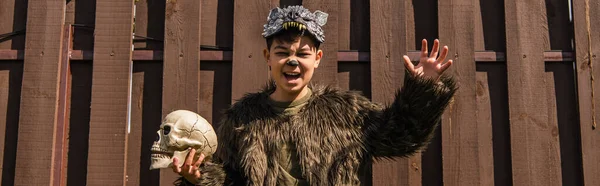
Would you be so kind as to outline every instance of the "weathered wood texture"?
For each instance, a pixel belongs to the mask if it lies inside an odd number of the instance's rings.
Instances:
[[[74,61],[72,57],[73,51],[70,51],[69,56],[71,59],[69,66],[69,76],[68,93],[69,103],[67,108],[69,119],[67,144],[68,154],[67,152],[66,185],[86,185],[87,181],[90,131],[91,103],[93,66],[92,62],[93,58],[93,52],[89,52],[86,56],[90,59]],[[69,41],[72,50],[87,50],[94,51],[94,28],[96,21],[96,0],[84,1],[76,1],[72,0],[67,2],[65,20],[65,24],[73,24],[71,39],[73,40]]]
[[[23,50],[25,47],[25,32],[27,20],[28,8],[28,1],[10,0],[4,0],[0,2],[0,49],[19,49]]]
[[[18,130],[19,119],[21,90],[23,67],[23,63],[12,61],[1,61],[0,66],[0,135],[3,136],[0,140],[0,158],[2,158],[1,165],[2,166],[1,181],[1,185],[14,185],[15,170],[17,150]]]
[[[261,35],[263,30],[263,26],[272,8],[279,6],[279,0],[250,0],[246,1],[234,1],[234,15],[233,38],[235,42],[233,46],[232,80],[232,102],[234,102],[248,92],[254,92],[259,90],[269,78],[269,73],[266,59],[264,58],[263,51],[266,47],[265,39]]]
[[[134,61],[132,82],[131,113],[131,121],[130,132],[128,137],[127,160],[127,181],[126,185],[143,185],[152,186],[159,185],[160,179],[160,170],[149,170],[151,161],[149,154],[153,142],[156,138],[158,128],[162,119],[162,80],[162,63],[158,61],[141,63]]]
[[[165,47],[163,41],[165,30],[165,13],[164,15],[166,0],[139,0],[135,2],[135,10],[134,45],[136,50],[161,50]]]
[[[370,6],[371,14],[370,18],[371,48],[371,61],[370,65],[371,73],[371,93],[373,101],[382,103],[386,105],[392,103],[396,93],[402,85],[405,71],[403,60],[403,56],[408,50],[407,44],[409,43],[407,36],[407,32],[413,32],[413,30],[407,30],[407,15],[404,11],[406,2],[393,0],[391,1],[371,1]],[[372,177],[374,185],[388,184],[395,185],[421,185],[421,168],[420,170],[421,159],[419,154],[407,159],[384,160],[373,162],[373,175]]]
[[[585,185],[600,185],[600,179],[596,176],[600,174],[600,135],[598,125],[600,118],[600,96],[597,91],[600,90],[600,80],[599,82],[600,72],[598,69],[600,50],[600,20],[596,19],[600,16],[600,2],[591,0],[575,0],[573,3],[573,14],[575,34],[576,61],[578,95],[581,142],[581,149],[583,177]]]
[[[540,20],[546,20],[545,8],[542,0],[531,1],[505,0],[507,51],[508,89],[509,93],[511,142],[513,185],[560,185],[562,181],[560,151],[558,135],[558,129],[555,117],[551,109],[555,108],[551,102],[554,98],[548,96],[546,91],[549,90],[549,84],[546,76],[543,52],[548,43],[548,27],[546,22]]]
[[[201,26],[200,22],[201,10],[201,1],[193,0],[182,0],[178,1],[167,1],[165,13],[165,30],[164,45],[165,49],[163,63],[163,85],[162,116],[164,117],[172,111],[182,109],[198,112],[198,100],[200,61],[199,51],[200,47]],[[174,180],[179,176],[171,170],[166,169],[161,171],[161,185],[171,185]]]
[[[130,94],[132,62],[133,12],[134,8],[133,1],[103,0],[97,0],[96,11],[93,70],[89,135],[87,185],[126,185],[127,143],[128,130],[130,122],[129,118]]]
[[[59,97],[59,82],[61,70],[61,51],[63,39],[62,37],[63,31],[65,5],[63,1],[29,1],[26,38],[21,99],[15,178],[15,185],[25,185],[29,184],[40,185],[51,185],[60,183],[60,177],[56,177],[55,174],[60,174],[62,163],[53,161],[63,157],[55,157],[55,150],[62,151],[62,147],[54,149],[54,140],[62,141],[62,139],[53,139],[57,137],[62,137],[62,130],[64,126],[57,117]],[[44,169],[31,169],[31,167],[48,167]],[[56,129],[61,131],[56,137]]]
[[[18,128],[20,113],[20,107],[21,87],[23,68],[23,61],[7,60],[5,61],[0,61],[0,151],[0,165],[1,169],[0,180],[2,185],[14,185],[18,134]],[[0,50],[24,50],[25,40],[24,30],[26,26],[27,14],[27,1],[8,0],[0,1]]]
[[[484,72],[476,72],[476,80],[475,85],[476,97],[477,121],[478,125],[475,129],[477,133],[476,137],[477,143],[476,141],[477,147],[476,152],[478,156],[475,163],[478,167],[471,167],[478,171],[478,174],[474,182],[477,182],[481,185],[494,185],[494,176],[493,131],[492,109],[490,92],[488,83],[490,78],[488,73]]]
[[[479,113],[477,101],[477,79],[475,59],[475,47],[474,0],[457,0],[439,2],[438,6],[439,26],[439,35],[441,42],[440,51],[445,44],[450,48],[447,59],[452,59],[454,64],[449,73],[455,75],[459,80],[458,84],[460,87],[447,109],[442,120],[442,140],[443,170],[444,184],[453,185],[483,185],[490,182],[493,178],[481,176],[490,169],[483,169],[484,165],[492,165],[493,161],[482,161],[483,158],[492,156],[492,151],[484,151],[479,147],[485,147],[479,144],[484,142],[481,135],[491,131],[480,132],[480,128],[484,126],[485,120],[479,120]]]
[[[202,3],[201,16],[201,41],[202,45],[211,48],[225,50],[231,50],[233,47],[233,34],[234,2],[233,0],[203,0]]]
[[[320,10],[328,13],[327,24],[323,28],[325,35],[325,41],[320,47],[323,52],[323,56],[319,65],[318,69],[315,70],[312,81],[317,83],[333,85],[337,86],[338,82],[337,77],[338,66],[336,53],[338,50],[338,24],[339,0],[303,0],[302,5],[313,12],[316,10]]]
[[[438,27],[439,27],[438,14],[438,1],[434,0],[423,0],[417,1],[411,0],[409,1],[405,1],[406,5],[405,8],[407,18],[406,19],[408,32],[406,34],[408,44],[408,51],[415,51],[417,55],[412,56],[408,53],[412,61],[417,61],[422,44],[422,39],[428,39],[428,48],[432,47],[434,39],[439,38]],[[422,152],[420,170],[421,168],[421,185],[443,185],[443,169],[442,138],[442,128],[443,122],[436,130],[433,138],[425,152]]]

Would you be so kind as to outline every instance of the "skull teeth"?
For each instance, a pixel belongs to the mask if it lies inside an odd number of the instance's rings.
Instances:
[[[163,149],[159,147],[153,147],[152,149],[151,147],[151,152],[153,155],[154,156],[155,154],[160,155],[171,155],[174,153],[167,150]]]
[[[165,154],[151,154],[152,157],[171,157]]]

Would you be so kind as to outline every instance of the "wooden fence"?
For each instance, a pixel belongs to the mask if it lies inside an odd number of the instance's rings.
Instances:
[[[593,77],[600,77],[600,70],[595,70],[600,52],[600,0],[400,0],[141,0],[0,0],[0,141],[1,185],[170,185],[176,177],[171,171],[149,171],[149,151],[162,117],[174,108],[195,110],[213,123],[221,118],[220,112],[247,92],[259,90],[269,76],[261,50],[266,45],[260,34],[269,10],[277,6],[302,4],[314,11],[320,9],[331,14],[327,25],[324,61],[316,72],[315,81],[337,85],[345,89],[359,90],[374,101],[388,103],[401,84],[403,76],[402,54],[416,58],[422,37],[431,40],[437,38],[450,47],[450,54],[455,63],[449,72],[457,76],[461,88],[443,118],[442,124],[427,151],[409,158],[373,163],[372,175],[363,177],[365,185],[570,185],[600,185],[600,134],[596,126],[600,112],[596,110],[600,97],[593,94],[600,85]]]

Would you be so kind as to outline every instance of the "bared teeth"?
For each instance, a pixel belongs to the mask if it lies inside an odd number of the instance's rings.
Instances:
[[[282,27],[287,30],[288,29],[292,28],[296,28],[300,30],[304,30],[307,29],[307,26],[301,23],[297,22],[286,22],[282,24]]]

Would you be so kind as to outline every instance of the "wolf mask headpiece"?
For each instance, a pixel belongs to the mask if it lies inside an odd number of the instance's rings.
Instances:
[[[325,25],[327,21],[328,15],[327,13],[318,10],[312,13],[307,9],[299,5],[294,6],[289,6],[282,9],[278,7],[271,10],[267,20],[267,24],[264,25],[264,31],[262,35],[266,38],[268,38],[278,33],[284,29],[286,30],[291,29],[297,29],[303,31],[307,31],[311,34],[316,38],[318,42],[323,43],[325,39],[324,33],[321,27]]]

